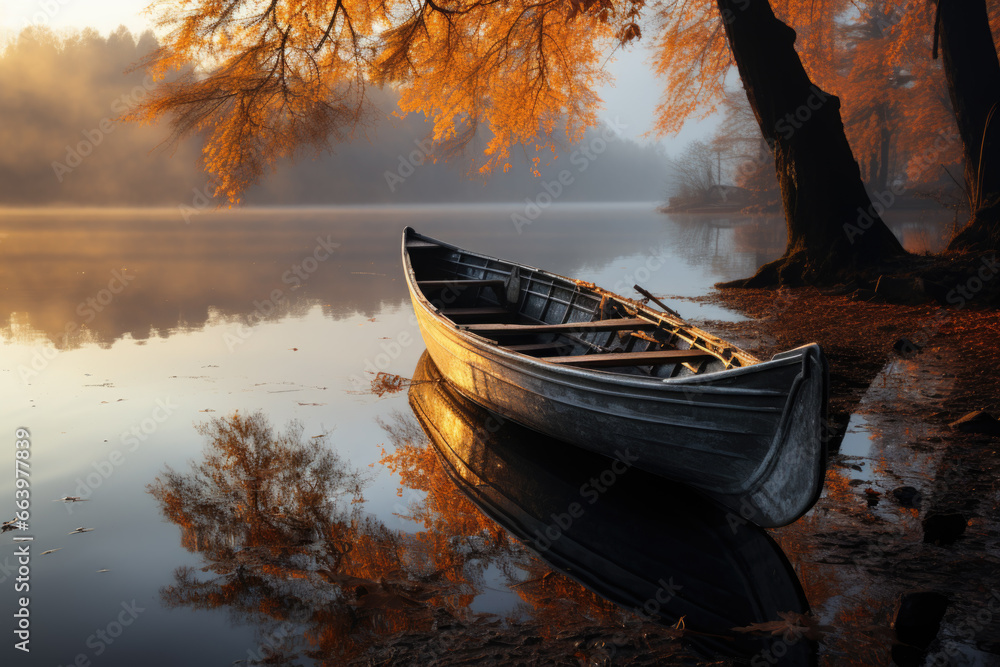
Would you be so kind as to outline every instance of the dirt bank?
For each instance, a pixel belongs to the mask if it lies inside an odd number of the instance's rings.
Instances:
[[[750,318],[741,322],[703,322],[704,327],[732,340],[761,357],[813,341],[821,344],[830,360],[831,453],[824,496],[800,522],[773,532],[795,566],[817,617],[838,629],[822,644],[821,664],[887,664],[891,656],[901,664],[923,664],[929,655],[938,664],[1000,664],[1000,437],[963,431],[949,425],[974,409],[1000,415],[1000,312],[969,307],[945,309],[935,305],[896,305],[852,300],[849,296],[827,296],[812,288],[772,291],[726,289],[702,299],[725,305]],[[916,648],[902,644],[892,626],[901,597],[918,592],[940,593],[947,602],[940,629],[925,628],[922,635],[930,644]]]

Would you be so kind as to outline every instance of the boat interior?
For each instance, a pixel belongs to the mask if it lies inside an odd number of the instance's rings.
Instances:
[[[700,330],[596,288],[591,284],[572,280],[435,243],[411,232],[407,237],[406,246],[418,288],[439,312],[460,328],[489,339],[502,348],[554,364],[666,379],[704,374],[752,364],[757,360]]]

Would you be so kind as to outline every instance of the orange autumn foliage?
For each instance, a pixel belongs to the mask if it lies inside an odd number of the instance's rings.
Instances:
[[[678,131],[686,120],[716,112],[734,70],[721,15],[714,0],[437,0],[402,2],[398,0],[157,0],[151,8],[166,36],[162,47],[142,64],[164,81],[133,119],[148,121],[170,115],[178,134],[197,133],[205,138],[204,162],[215,179],[216,194],[234,200],[279,160],[329,148],[366,124],[376,113],[367,93],[370,86],[389,86],[399,91],[401,113],[421,113],[434,122],[435,157],[452,157],[480,133],[487,145],[474,161],[481,172],[508,168],[513,147],[555,150],[552,137],[557,128],[573,139],[598,122],[599,87],[610,80],[604,66],[617,49],[644,37],[654,44],[653,68],[664,83],[655,131],[662,135]],[[847,133],[867,181],[889,182],[894,175],[924,182],[941,176],[940,164],[955,163],[961,151],[956,139],[935,148],[939,132],[954,125],[940,63],[931,59],[933,8],[926,3],[877,0],[771,0],[776,15],[797,31],[796,48],[809,75],[822,89],[840,96]],[[991,17],[997,21],[1000,3],[991,1]]]
[[[365,91],[371,85],[398,87],[402,112],[421,112],[434,121],[434,138],[446,147],[464,144],[481,125],[492,135],[481,164],[483,170],[505,165],[511,145],[552,144],[546,137],[559,125],[573,138],[596,123],[597,87],[607,79],[601,67],[611,44],[638,38],[637,15],[643,1],[579,0],[461,0],[446,2],[287,0],[268,1],[162,0],[152,6],[166,35],[163,46],[143,64],[158,77],[182,71],[165,82],[133,118],[141,121],[171,114],[177,133],[202,133],[206,138],[204,157],[208,171],[217,177],[216,192],[234,200],[274,162],[310,148],[318,151],[347,136],[373,113]]]

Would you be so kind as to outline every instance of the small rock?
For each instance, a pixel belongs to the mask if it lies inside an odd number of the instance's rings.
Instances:
[[[894,342],[893,350],[903,358],[909,358],[921,352],[923,348],[907,338],[903,337]]]
[[[869,508],[877,505],[882,494],[879,492],[871,488],[866,488],[864,492]]]
[[[904,644],[926,651],[938,632],[949,603],[948,597],[940,593],[931,591],[918,591],[902,595],[898,603],[896,614],[892,626],[896,633],[897,639]]]
[[[897,503],[901,506],[907,508],[916,508],[920,506],[922,499],[922,494],[915,487],[909,486],[901,486],[892,490],[892,494]]]
[[[967,520],[963,515],[956,512],[945,512],[943,513],[932,513],[927,516],[922,523],[924,532],[923,542],[945,546],[954,543],[964,534],[967,526]]]
[[[981,410],[977,410],[967,414],[949,425],[953,429],[967,433],[976,433],[1000,436],[1000,422],[990,414]]]
[[[915,647],[904,644],[896,644],[892,646],[891,652],[892,664],[898,667],[923,667],[926,661],[926,652]]]
[[[866,483],[866,481],[864,480],[855,478],[848,481],[849,486],[854,487]]]

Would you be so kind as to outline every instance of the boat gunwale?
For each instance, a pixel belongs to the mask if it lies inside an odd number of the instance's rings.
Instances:
[[[744,394],[761,394],[767,391],[733,387],[699,386],[713,382],[721,374],[732,377],[787,365],[801,364],[801,355],[787,354],[801,348],[785,351],[782,358],[763,361],[732,344],[671,315],[654,311],[646,306],[591,284],[582,285],[570,278],[521,263],[500,259],[472,251],[423,235],[407,226],[402,237],[402,257],[408,290],[427,315],[433,318],[443,329],[455,333],[458,338],[466,340],[477,350],[498,352],[500,360],[516,363],[519,370],[534,368],[548,372],[556,371],[568,377],[587,378],[604,377],[615,384],[632,386],[645,390],[666,385],[693,385],[685,389],[733,390],[719,393]],[[507,264],[535,272],[551,279],[567,283],[582,291],[595,291],[591,296],[600,297],[606,296],[626,307],[635,309],[638,315],[658,326],[663,322],[688,331],[721,347],[733,349],[733,356],[742,356],[754,362],[738,367],[674,378],[646,377],[599,369],[586,369],[565,365],[552,364],[535,357],[507,349],[496,341],[465,329],[440,313],[418,286],[407,246],[408,238],[426,241],[452,251],[466,253],[485,260]],[[725,363],[719,352],[705,350],[708,354]],[[502,363],[505,367],[514,369],[509,363]]]

